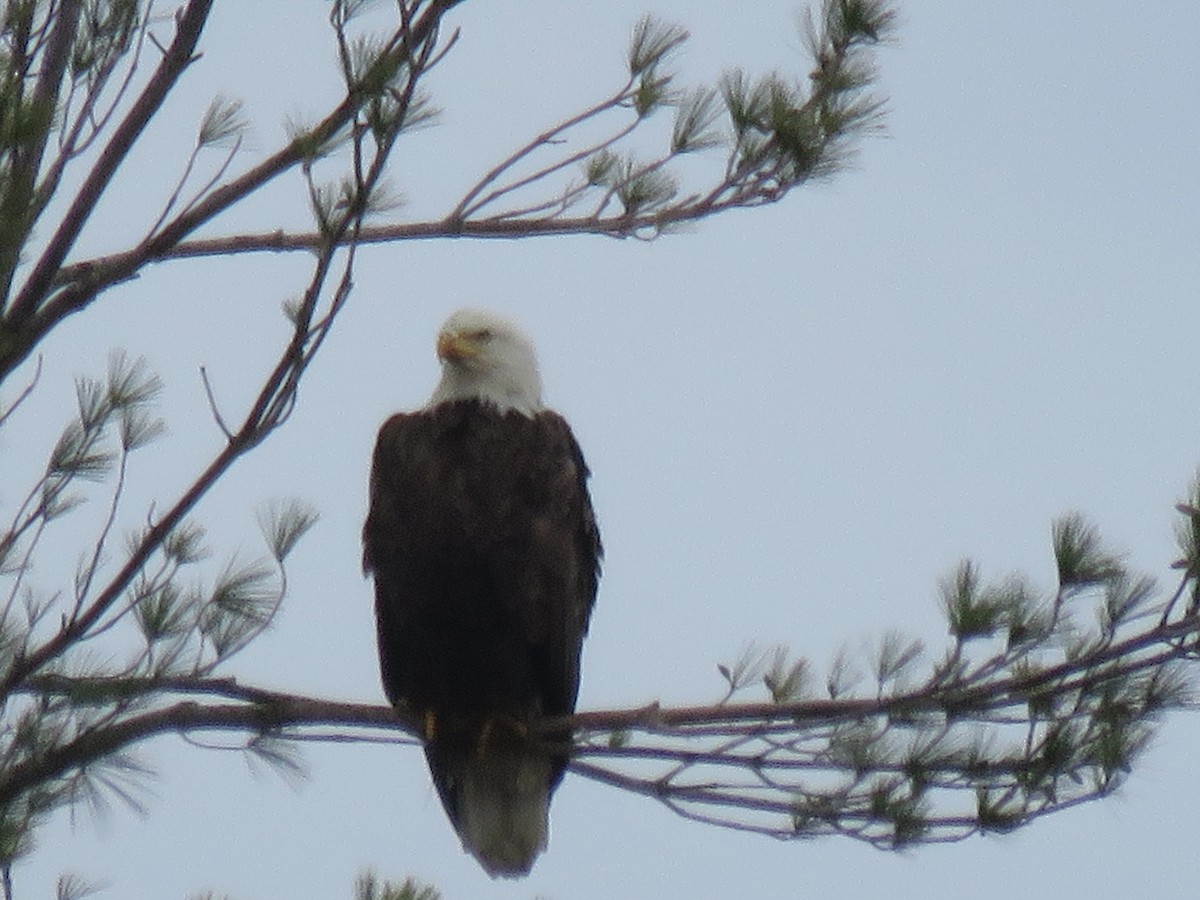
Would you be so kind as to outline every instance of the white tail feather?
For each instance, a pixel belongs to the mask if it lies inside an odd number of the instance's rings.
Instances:
[[[486,752],[467,755],[456,775],[459,814],[456,826],[465,849],[475,857],[491,877],[518,877],[528,873],[535,859],[547,847],[551,772],[551,760],[547,754],[507,747],[491,747]]]

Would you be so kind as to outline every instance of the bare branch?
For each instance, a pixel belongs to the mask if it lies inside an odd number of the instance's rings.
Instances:
[[[43,365],[43,357],[38,355],[34,372],[25,387],[21,389],[16,398],[5,408],[0,413],[0,428],[4,425],[9,418],[32,394],[41,376]]]
[[[231,442],[233,439],[233,434],[225,422],[216,402],[211,383],[209,379],[206,367],[200,366],[200,375],[210,410],[215,422],[227,441]]]

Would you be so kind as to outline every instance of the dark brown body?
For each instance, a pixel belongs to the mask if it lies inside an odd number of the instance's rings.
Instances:
[[[555,413],[503,413],[476,400],[462,400],[390,418],[380,430],[373,460],[370,509],[364,529],[364,568],[374,574],[379,647],[383,685],[390,701],[422,716],[432,712],[437,728],[426,748],[431,772],[449,816],[463,835],[460,767],[469,763],[484,738],[511,754],[520,737],[520,723],[539,717],[571,714],[578,693],[581,648],[596,593],[601,547],[586,486],[587,470],[567,423]],[[567,756],[530,750],[543,758],[547,801],[565,766]]]

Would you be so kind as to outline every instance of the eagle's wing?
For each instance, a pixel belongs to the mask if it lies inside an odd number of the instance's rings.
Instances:
[[[567,422],[550,411],[529,417],[517,413],[499,414],[468,400],[391,417],[380,430],[373,459],[369,513],[364,529],[364,570],[375,573],[381,660],[385,685],[393,702],[428,693],[455,681],[456,671],[435,671],[445,661],[434,657],[429,647],[452,636],[416,634],[433,620],[462,630],[459,637],[470,641],[473,622],[492,642],[471,653],[523,653],[512,663],[531,667],[541,714],[560,715],[572,712],[578,690],[580,650],[596,594],[602,548],[586,484],[588,471]],[[459,690],[479,689],[481,703],[491,685],[475,683]],[[416,684],[427,677],[439,685]]]

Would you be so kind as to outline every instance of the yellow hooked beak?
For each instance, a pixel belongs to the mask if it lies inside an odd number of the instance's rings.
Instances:
[[[478,355],[478,348],[470,336],[459,333],[442,332],[438,337],[437,346],[437,357],[444,362],[459,362],[470,359]]]

